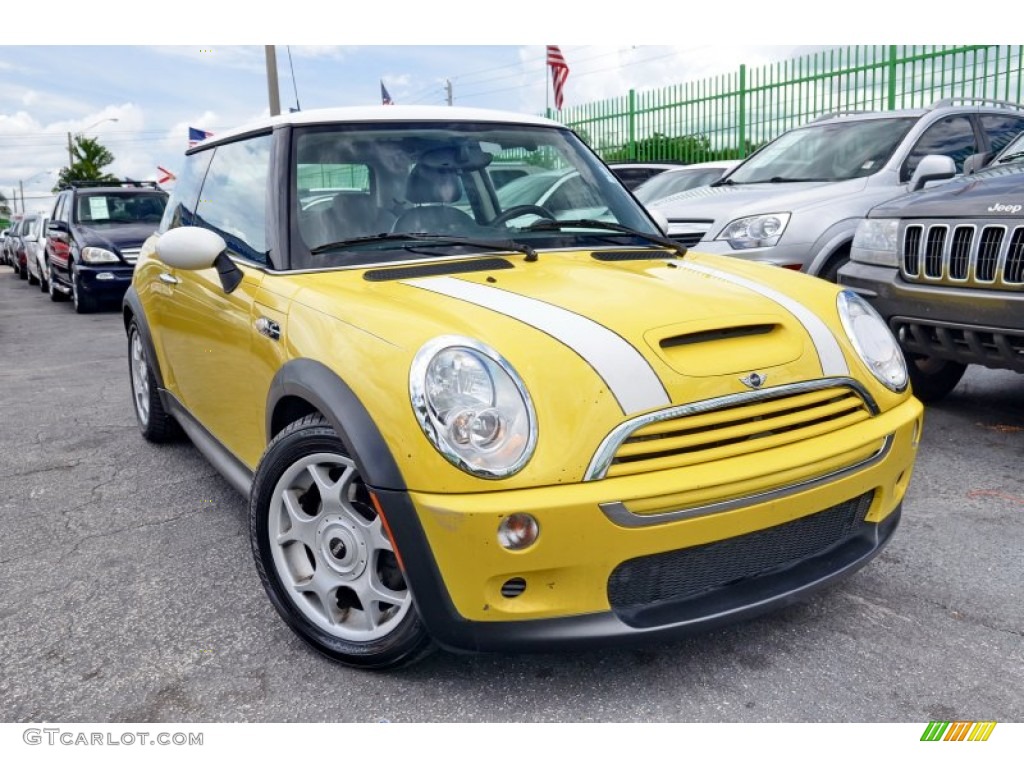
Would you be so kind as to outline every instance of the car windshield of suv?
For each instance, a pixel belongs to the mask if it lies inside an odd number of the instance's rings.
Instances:
[[[992,161],[991,166],[996,166],[1011,163],[1017,163],[1024,162],[1024,133],[1021,133],[1002,150],[996,158]]]
[[[103,192],[101,193],[79,195],[77,199],[76,222],[92,226],[119,225],[130,223],[144,223],[159,224],[168,198],[165,194]]]
[[[551,247],[592,247],[598,243],[649,244],[644,238],[613,230],[624,226],[652,236],[660,234],[651,220],[624,189],[621,183],[571,131],[554,126],[458,122],[406,122],[296,127],[293,133],[292,213],[299,235],[293,242],[292,267],[355,266],[382,261],[411,260],[465,252],[466,246],[457,240],[472,240],[475,252],[493,242],[495,250],[512,243],[531,249]],[[542,169],[497,188],[489,169],[515,162]],[[555,222],[594,218],[609,223],[609,227],[551,225]]]
[[[727,184],[814,181],[833,182],[868,176],[878,172],[887,162],[903,138],[917,121],[916,117],[892,118],[835,122],[812,125],[787,132],[752,156],[729,177]]]

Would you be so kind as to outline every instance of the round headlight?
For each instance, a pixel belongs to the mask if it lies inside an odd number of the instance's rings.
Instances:
[[[907,388],[908,378],[906,363],[899,345],[883,319],[870,304],[853,291],[845,290],[838,294],[837,307],[843,327],[859,357],[879,381],[894,392],[902,392]]]
[[[415,414],[425,434],[438,451],[455,466],[478,477],[497,479],[515,474],[528,462],[537,443],[536,418],[528,392],[511,365],[494,350],[478,341],[461,337],[449,336],[435,339],[423,346],[414,358],[410,373],[410,397]]]

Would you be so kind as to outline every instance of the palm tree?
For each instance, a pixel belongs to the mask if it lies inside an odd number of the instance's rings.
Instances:
[[[62,168],[59,173],[57,186],[53,189],[54,193],[71,181],[117,181],[116,177],[108,173],[104,173],[102,169],[112,163],[115,159],[112,153],[95,138],[88,138],[78,133],[72,148],[73,161],[71,166]]]

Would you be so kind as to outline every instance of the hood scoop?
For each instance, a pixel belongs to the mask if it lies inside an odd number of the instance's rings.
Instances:
[[[367,270],[363,275],[364,280],[374,282],[394,281],[425,277],[430,277],[463,273],[513,269],[513,263],[501,258],[485,258],[469,261],[445,262],[436,262],[425,264],[400,267]]]
[[[805,335],[799,328],[795,330],[776,315],[747,315],[727,318],[718,316],[656,328],[644,333],[644,339],[656,354],[675,371],[686,376],[701,377],[748,373],[791,363],[804,353]]]
[[[759,335],[770,334],[778,329],[778,324],[762,323],[699,331],[672,336],[662,339],[658,342],[662,349],[692,344],[702,344],[708,342]]]

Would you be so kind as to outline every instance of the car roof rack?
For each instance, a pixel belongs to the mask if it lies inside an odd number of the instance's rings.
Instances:
[[[826,113],[818,116],[810,120],[807,124],[811,124],[835,118],[849,115],[868,114],[874,114],[878,112],[878,110],[842,110]]]
[[[109,180],[105,181],[99,180],[73,180],[61,183],[59,189],[73,189],[95,187],[113,187],[126,186],[138,188],[146,187],[161,190],[158,182],[150,180],[135,180],[126,178],[126,179]]]
[[[1024,105],[1017,103],[987,98],[988,97],[949,97],[940,100],[931,105],[929,109],[959,105],[973,104],[1009,108],[1017,110],[1024,110]]]

